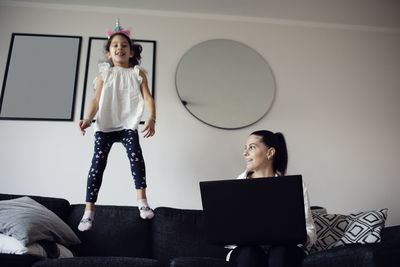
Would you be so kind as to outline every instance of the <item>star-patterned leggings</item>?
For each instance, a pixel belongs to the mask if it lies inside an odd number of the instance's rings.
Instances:
[[[147,188],[145,174],[145,166],[139,141],[138,132],[131,130],[122,130],[120,131],[103,133],[105,132],[95,132],[94,153],[91,166],[89,172],[87,182],[87,187],[86,202],[96,203],[98,194],[101,185],[104,171],[107,163],[107,159],[112,145],[116,142],[121,142],[126,149],[127,155],[129,159],[131,168],[132,175],[134,179],[136,189],[142,189]]]

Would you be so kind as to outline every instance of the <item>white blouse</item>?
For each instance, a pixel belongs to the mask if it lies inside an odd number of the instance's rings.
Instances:
[[[120,131],[126,129],[136,130],[141,119],[144,109],[144,102],[140,87],[142,82],[142,78],[140,75],[140,68],[136,66],[132,68],[111,67],[109,63],[99,63],[99,70],[102,74],[103,84],[96,120],[94,127],[95,132],[99,131],[106,132]]]
[[[308,191],[306,187],[303,182],[303,194],[304,202],[306,230],[308,236],[309,236],[310,240],[309,245],[308,243],[307,248],[311,247],[315,242],[317,238],[316,231],[316,230],[313,219],[312,218],[310,206],[309,201]],[[238,179],[247,179],[247,171],[245,171],[236,178]],[[225,246],[225,248],[233,249],[237,246],[235,245],[227,245],[229,246]],[[228,254],[225,261],[229,261],[230,253],[231,255],[232,249]]]

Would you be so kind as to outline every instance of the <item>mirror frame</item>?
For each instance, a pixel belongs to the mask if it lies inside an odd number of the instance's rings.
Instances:
[[[175,87],[180,101],[188,112],[194,117],[200,121],[210,126],[221,129],[231,130],[244,128],[254,124],[264,118],[271,108],[274,102],[276,94],[276,83],[274,75],[270,66],[264,57],[254,49],[244,43],[235,40],[218,38],[206,40],[196,44],[183,54],[176,68],[175,77]],[[233,94],[233,102],[226,101],[229,105],[219,109],[221,103],[225,103],[226,97],[230,97],[228,91],[235,87],[240,89],[234,91],[240,94],[243,90],[242,89],[247,87],[251,88],[250,93],[262,92],[261,95],[266,98],[257,97],[262,101],[254,113],[241,116],[240,112],[236,114],[240,119],[234,120],[236,110],[238,110],[239,104],[237,99],[243,99],[241,94],[239,98],[237,94]],[[254,86],[245,84],[229,84],[225,85],[225,81],[238,81],[236,78],[238,73],[250,80],[257,81]],[[210,91],[206,90],[204,94],[198,92],[204,92],[203,88],[213,87],[213,90],[218,89],[217,84],[222,86],[218,92]],[[208,100],[203,98],[203,95],[209,95],[208,93],[214,94],[217,98]],[[204,111],[199,110],[199,105],[211,105],[209,109]],[[209,117],[216,112],[221,112],[219,119]],[[243,102],[246,108],[250,108],[255,105],[246,101]],[[215,50],[208,50],[204,48],[207,44],[212,44]],[[225,42],[231,42],[234,44],[228,49],[225,48]],[[191,97],[198,95],[198,99],[188,99],[188,93]],[[221,73],[221,68],[229,70]],[[185,82],[184,77],[185,74],[189,76]],[[193,105],[192,110],[187,105]],[[223,62],[217,60],[227,59]],[[194,91],[191,87],[198,89]],[[206,71],[197,72],[205,69]],[[193,86],[192,83],[198,85]]]

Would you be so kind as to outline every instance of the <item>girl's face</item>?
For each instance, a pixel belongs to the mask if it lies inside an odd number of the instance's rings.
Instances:
[[[250,135],[247,140],[243,154],[245,158],[246,162],[246,167],[247,171],[256,171],[268,168],[269,164],[271,159],[272,161],[273,154],[271,154],[273,148],[268,148],[261,140],[262,137],[255,135]]]
[[[107,51],[107,55],[112,61],[114,65],[114,66],[118,66],[126,68],[130,67],[129,66],[129,59],[134,56],[134,53],[130,46],[128,40],[124,37],[120,35],[115,35],[112,39],[110,43],[109,51]]]

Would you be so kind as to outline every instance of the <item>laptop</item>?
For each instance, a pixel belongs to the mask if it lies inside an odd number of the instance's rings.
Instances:
[[[268,245],[303,244],[306,240],[306,231],[302,179],[301,175],[286,176],[265,178],[206,181],[199,182],[206,227],[206,237],[209,243],[214,244],[227,245],[231,244],[238,245]]]

